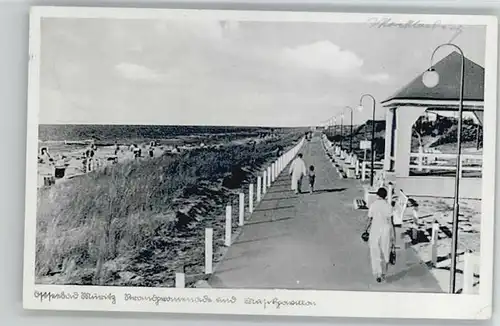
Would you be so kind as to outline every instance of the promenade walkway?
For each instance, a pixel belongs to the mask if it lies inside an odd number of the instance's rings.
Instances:
[[[386,283],[378,284],[371,274],[368,245],[361,240],[360,236],[366,224],[366,211],[353,210],[353,198],[362,197],[362,191],[358,180],[340,179],[334,168],[324,153],[320,137],[314,137],[310,143],[306,142],[301,151],[307,165],[314,165],[316,169],[316,191],[310,195],[306,179],[303,185],[303,194],[295,195],[290,189],[290,182],[286,168],[258,205],[239,236],[230,247],[224,258],[217,266],[209,282],[212,287],[219,288],[349,290],[370,291],[442,292],[438,284],[425,265],[419,264],[419,260],[410,247],[405,254],[398,252],[398,264],[391,267]]]

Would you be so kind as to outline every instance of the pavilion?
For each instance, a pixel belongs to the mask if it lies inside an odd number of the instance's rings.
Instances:
[[[386,108],[386,125],[384,167],[389,180],[395,183],[395,190],[400,189],[410,196],[424,196],[453,197],[455,180],[454,176],[411,175],[410,171],[411,167],[411,158],[420,157],[418,153],[411,153],[412,128],[417,119],[426,112],[440,113],[444,114],[458,111],[459,87],[460,78],[461,56],[458,52],[453,52],[434,65],[435,70],[439,73],[440,79],[438,85],[433,88],[426,87],[422,81],[423,73],[389,98],[380,103]],[[483,121],[484,95],[484,68],[465,57],[465,73],[463,112],[475,116],[482,127]],[[463,177],[461,180],[460,197],[481,199],[481,177]],[[448,168],[456,171],[456,160]],[[481,155],[477,155],[476,159],[481,160]]]

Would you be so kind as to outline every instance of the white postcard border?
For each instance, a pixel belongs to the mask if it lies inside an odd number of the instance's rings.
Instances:
[[[188,289],[160,288],[35,285],[34,269],[36,236],[37,168],[36,162],[38,137],[38,126],[40,47],[40,21],[45,17],[147,19],[222,19],[246,21],[300,21],[362,23],[373,17],[390,19],[395,22],[415,20],[430,24],[438,21],[442,24],[486,25],[485,90],[483,176],[487,176],[485,181],[495,176],[496,140],[497,42],[498,38],[497,19],[493,16],[425,15],[393,14],[372,14],[295,12],[202,10],[72,7],[33,7],[31,11],[29,49],[30,54],[27,134],[25,220],[25,238],[23,302],[24,309],[44,310],[121,311],[251,315],[285,315],[405,318],[486,319],[491,317],[492,305],[495,182],[482,182],[481,263],[481,285],[479,295],[460,295],[413,293],[339,291]],[[106,298],[102,300],[91,300],[92,294],[103,294]],[[52,297],[47,293],[58,294],[65,293],[66,299]],[[68,298],[76,293],[80,299],[74,300]],[[132,300],[141,297],[146,301]],[[190,298],[198,303],[188,302]]]

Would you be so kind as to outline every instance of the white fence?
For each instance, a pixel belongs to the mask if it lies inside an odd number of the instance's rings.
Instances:
[[[410,170],[423,171],[430,171],[434,170],[445,171],[456,171],[457,167],[457,154],[429,153],[424,153],[421,148],[418,153],[410,153],[410,164],[409,166]],[[460,157],[460,162],[459,166],[460,170],[460,176],[463,176],[463,172],[482,172],[482,155],[478,154],[462,154]]]
[[[248,197],[246,200],[243,192],[239,193],[237,209],[238,223],[240,227],[245,225],[245,216],[248,217],[254,212],[254,208],[261,202],[268,189],[276,181],[278,177],[299,152],[306,138],[302,138],[300,142],[270,164],[264,167],[261,174],[257,176],[256,184],[252,183],[248,185]],[[205,274],[209,274],[213,273],[213,228],[205,228]],[[233,205],[226,205],[226,216],[224,238],[224,245],[229,248],[233,242]],[[184,289],[186,281],[186,277],[184,272],[177,272],[175,279],[175,287]]]

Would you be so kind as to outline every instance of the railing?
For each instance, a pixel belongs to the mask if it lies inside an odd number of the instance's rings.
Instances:
[[[410,170],[421,172],[426,171],[456,171],[457,167],[457,154],[427,153],[420,152],[418,153],[410,153],[410,164],[409,166]],[[482,155],[472,154],[462,154],[460,157],[460,176],[465,176],[464,173],[469,172],[482,172]]]
[[[225,214],[224,243],[225,247],[230,247],[233,243],[234,238],[233,229],[233,218],[237,218],[239,227],[245,226],[245,218],[250,218],[255,208],[261,202],[265,195],[278,177],[292,161],[298,153],[304,143],[305,138],[302,138],[296,145],[270,164],[264,167],[261,173],[257,176],[256,183],[250,183],[248,186],[248,191],[245,196],[246,189],[238,194],[236,205],[230,204],[226,206]],[[204,271],[205,275],[209,275],[213,273],[213,242],[214,232],[213,228],[205,228],[205,256]],[[175,287],[183,289],[186,285],[186,275],[183,267],[175,276]]]

